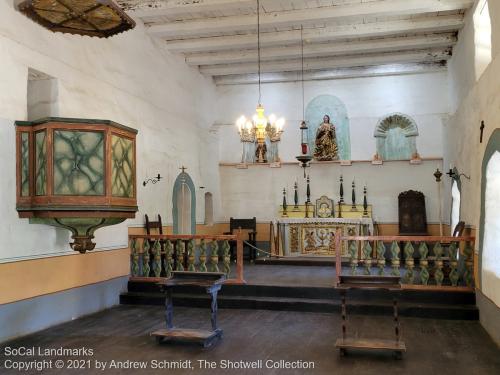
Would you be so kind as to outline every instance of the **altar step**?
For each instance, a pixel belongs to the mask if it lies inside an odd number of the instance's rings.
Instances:
[[[219,308],[256,309],[329,313],[340,313],[340,297],[336,289],[321,287],[298,287],[251,285],[225,285],[219,294],[218,302]],[[458,292],[408,291],[401,291],[398,299],[400,315],[410,317],[464,320],[478,320],[479,313],[475,303],[475,294],[470,292]],[[353,291],[349,292],[347,297],[349,313],[381,315],[392,314],[392,297],[385,292],[377,291]],[[120,304],[126,304],[164,305],[165,297],[154,283],[129,281],[129,291],[120,295]],[[207,307],[210,303],[209,298],[203,289],[191,287],[178,287],[174,297],[174,306],[199,307]]]

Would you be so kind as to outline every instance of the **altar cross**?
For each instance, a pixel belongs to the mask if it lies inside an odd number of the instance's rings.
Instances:
[[[185,173],[185,171],[187,168],[183,166],[179,168],[182,172],[180,173]]]

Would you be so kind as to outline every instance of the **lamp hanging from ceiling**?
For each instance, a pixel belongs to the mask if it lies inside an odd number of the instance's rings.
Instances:
[[[256,108],[256,113],[248,120],[244,115],[239,118],[236,123],[241,141],[244,145],[244,150],[242,160],[243,163],[254,161],[258,163],[273,162],[279,162],[279,158],[276,143],[280,141],[285,123],[285,118],[277,118],[273,113],[267,118],[264,113],[264,106],[262,105],[261,84],[261,61],[260,38],[260,0],[257,0],[257,44],[258,66],[258,104]],[[255,155],[250,155],[245,149],[245,143],[256,143]],[[267,152],[266,139],[268,137],[272,148],[271,152]]]
[[[108,37],[126,31],[135,27],[135,21],[131,18],[117,5],[111,0],[25,0],[17,6],[18,10],[25,15],[46,28],[54,32],[58,32],[99,37]]]
[[[303,27],[301,24],[301,74],[302,96],[302,105],[303,119],[300,126],[301,136],[301,154],[295,158],[301,163],[301,166],[304,170],[304,179],[306,176],[306,168],[310,165],[308,164],[312,159],[309,149],[308,130],[307,124],[305,120],[305,109],[304,86],[304,50],[303,31]]]

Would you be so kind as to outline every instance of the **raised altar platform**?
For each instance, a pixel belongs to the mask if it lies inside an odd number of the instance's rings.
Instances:
[[[332,256],[336,255],[335,240],[335,233],[339,227],[342,231],[342,235],[349,236],[366,235],[373,232],[373,222],[371,218],[281,218],[275,222],[278,232],[279,237],[278,246],[279,255],[286,256],[309,256],[313,255],[320,256]],[[347,249],[347,243],[344,241],[341,251],[341,256],[348,256]]]

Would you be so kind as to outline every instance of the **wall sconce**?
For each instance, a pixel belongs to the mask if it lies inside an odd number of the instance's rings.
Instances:
[[[470,180],[470,177],[463,173],[459,173],[455,166],[453,169],[451,165],[449,170],[446,174],[451,178],[454,180],[460,180],[460,177],[463,176],[467,179]]]
[[[143,181],[143,186],[146,186],[150,181],[153,184],[155,184],[160,181],[161,177],[162,178],[158,172],[158,176],[157,174],[156,178],[149,178]]]

